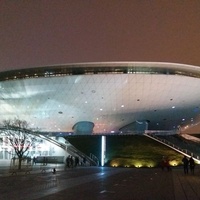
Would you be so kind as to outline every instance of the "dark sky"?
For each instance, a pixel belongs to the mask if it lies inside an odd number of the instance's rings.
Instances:
[[[196,65],[200,66],[200,0],[134,0],[27,0],[0,0],[0,70],[6,70],[57,64],[77,62],[121,61],[158,61],[179,63]]]

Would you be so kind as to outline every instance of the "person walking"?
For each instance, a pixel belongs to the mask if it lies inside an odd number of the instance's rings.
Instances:
[[[188,174],[188,166],[189,162],[187,157],[185,155],[184,158],[182,160],[184,169],[184,173],[187,174]]]
[[[194,173],[195,163],[193,157],[191,156],[189,160],[190,170],[193,175]]]
[[[36,165],[36,157],[33,157],[33,159],[32,164],[35,165]]]
[[[167,156],[165,160],[165,165],[167,169],[168,172],[171,171],[170,163],[169,162],[169,158]]]

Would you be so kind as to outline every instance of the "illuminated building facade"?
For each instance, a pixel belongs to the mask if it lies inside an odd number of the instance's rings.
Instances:
[[[47,66],[35,68],[0,72],[0,121],[7,119],[17,118],[28,121],[31,127],[37,127],[43,132],[53,133],[53,132],[79,135],[80,134],[100,134],[104,135],[109,134],[141,134],[147,131],[167,131],[195,133],[199,123],[200,109],[200,68],[196,66],[172,63],[146,62],[101,62],[97,63],[80,63],[52,66]]]

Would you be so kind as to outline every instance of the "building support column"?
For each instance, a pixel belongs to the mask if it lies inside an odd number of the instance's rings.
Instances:
[[[102,136],[101,141],[101,166],[104,166],[105,162],[106,154],[106,136]]]

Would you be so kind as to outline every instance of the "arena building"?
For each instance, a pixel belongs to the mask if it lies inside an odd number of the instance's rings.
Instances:
[[[0,120],[17,118],[25,120],[30,123],[31,127],[38,127],[42,132],[68,134],[124,134],[141,133],[152,130],[192,132],[196,133],[199,121],[200,107],[200,68],[196,66],[172,63],[150,62],[100,62],[98,63],[80,63],[52,66],[48,66],[18,70],[6,71],[0,72],[0,104],[1,108],[0,113]]]
[[[38,128],[40,131],[39,143],[34,148],[30,150],[29,156],[40,158],[47,157],[50,159],[57,157],[63,162],[67,157],[77,151],[62,137],[57,136],[76,135],[102,135],[102,144],[101,165],[104,165],[106,146],[106,135],[115,134],[146,134],[154,132],[166,134],[187,133],[198,133],[198,129],[200,112],[200,68],[196,66],[172,63],[148,62],[99,62],[95,63],[80,63],[32,68],[0,72],[0,121],[17,118],[28,122],[31,128]],[[6,163],[10,162],[15,154],[6,141],[6,136],[3,134],[0,138],[1,147],[0,158],[1,163]],[[83,158],[84,156],[80,151],[78,157]]]

